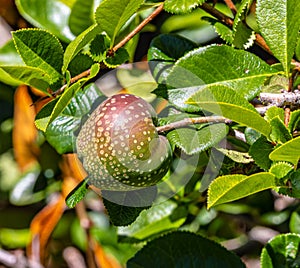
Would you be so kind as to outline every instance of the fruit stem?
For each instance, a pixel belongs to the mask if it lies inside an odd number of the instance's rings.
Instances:
[[[156,130],[160,133],[169,131],[177,128],[184,127],[190,125],[196,124],[213,123],[231,123],[232,121],[228,119],[221,116],[210,116],[206,117],[202,117],[190,118],[186,118],[182,120],[165,125],[157,127],[156,126]]]

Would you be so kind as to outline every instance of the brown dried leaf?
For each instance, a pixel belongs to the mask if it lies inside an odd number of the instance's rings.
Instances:
[[[63,180],[62,189],[62,195],[63,195],[65,199],[69,193],[75,188],[77,184],[87,177],[87,174],[82,165],[76,154],[66,154],[64,155],[63,156],[63,160],[61,166]]]
[[[66,207],[64,198],[60,193],[56,198],[39,212],[33,219],[30,226],[30,230],[32,238],[30,243],[27,248],[27,254],[29,259],[35,262],[39,263],[44,261],[45,257],[46,247],[50,236],[55,227],[59,221]]]
[[[29,89],[26,85],[22,85],[17,88],[15,93],[14,100],[14,106],[15,104],[14,113],[13,142],[14,152],[15,157],[21,171],[25,171],[29,167],[34,164],[38,162],[37,158],[40,152],[39,148],[36,143],[37,135],[37,130],[34,124],[35,114],[36,116],[35,109],[32,105],[32,99],[29,94]]]
[[[92,249],[95,255],[96,262],[98,266],[98,267],[105,268],[120,268],[122,267],[114,257],[110,255],[107,255],[99,243],[98,244],[95,240],[91,239],[90,244],[91,242]]]

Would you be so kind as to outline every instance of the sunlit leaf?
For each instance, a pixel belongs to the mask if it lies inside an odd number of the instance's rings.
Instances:
[[[191,104],[204,110],[220,115],[251,128],[253,128],[267,137],[269,136],[271,128],[267,121],[263,119],[260,115],[245,99],[240,96],[233,90],[226,86],[220,85],[216,86],[206,87],[202,89],[197,90],[186,102],[187,104]]]
[[[168,12],[178,14],[182,14],[190,12],[195,8],[205,2],[207,0],[166,0],[164,4],[164,9]]]
[[[300,158],[300,150],[299,152],[300,144],[300,136],[298,137],[288,141],[277,148],[272,152],[271,152],[269,156],[271,160],[276,161],[286,161],[290,162],[296,166]]]
[[[273,174],[266,172],[262,172],[250,176],[242,175],[227,175],[216,178],[210,185],[208,191],[208,208],[221,204],[233,201],[267,189],[274,188],[277,186],[275,178]]]
[[[26,65],[38,68],[42,70],[47,73],[51,79],[48,83],[53,83],[57,81],[61,76],[61,69],[63,62],[63,50],[62,46],[57,38],[49,32],[44,30],[36,29],[26,29],[13,32],[13,38],[18,51]]]
[[[256,12],[257,20],[260,30],[265,40],[273,53],[278,59],[282,64],[286,74],[288,76],[291,60],[294,54],[300,26],[300,22],[298,18],[298,12],[300,8],[300,2],[297,0],[258,0]]]
[[[102,31],[105,31],[112,41],[113,46],[115,39],[117,35],[120,30],[134,13],[136,12],[139,7],[143,2],[142,0],[111,0],[109,1],[103,1],[98,7],[95,14],[95,18],[100,27]]]
[[[234,49],[234,48],[224,45],[211,45],[209,46],[201,47],[191,51],[177,61],[167,79],[168,86],[176,89],[193,87],[198,86],[209,86],[224,85],[231,88],[237,93],[247,99],[252,99],[260,90],[267,78],[279,72],[268,65],[268,64],[253,54],[246,51]],[[213,61],[217,64],[212,65]]]

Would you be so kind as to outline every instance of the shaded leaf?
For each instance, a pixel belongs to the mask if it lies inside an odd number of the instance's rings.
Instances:
[[[110,42],[109,38],[105,35],[97,35],[92,41],[90,45],[90,52],[92,57],[95,61],[100,62],[106,59],[106,53],[110,46]]]
[[[185,38],[178,35],[172,34],[162,34],[152,39],[148,52],[147,56],[149,63],[150,68],[156,81],[164,82],[168,74],[176,60],[183,56],[187,52],[195,48],[196,44]]]
[[[127,263],[127,268],[138,267],[144,267],[146,268],[155,267],[208,267],[241,268],[245,266],[238,257],[231,252],[226,250],[225,248],[213,241],[193,233],[177,231],[155,239],[150,242],[144,247],[132,258]]]
[[[124,63],[129,60],[129,55],[126,49],[124,48],[119,48],[114,54],[112,57],[109,57],[104,60],[105,64],[110,68],[114,68]]]
[[[143,0],[111,0],[109,1],[103,1],[98,7],[95,13],[95,18],[101,29],[101,30],[106,32],[111,39],[111,47],[114,43],[116,37],[120,30],[125,24],[129,19],[137,11],[139,7],[143,2]]]
[[[190,155],[198,153],[208,149],[219,143],[226,136],[228,132],[228,127],[224,124],[212,124],[214,125],[209,125],[198,130],[191,128],[179,128],[171,131],[166,135],[171,144],[176,146],[185,152],[185,153]]]
[[[298,18],[298,12],[300,8],[300,2],[297,0],[258,0],[256,12],[258,25],[263,36],[266,42],[269,46],[274,55],[282,64],[287,77],[288,76],[291,60],[294,54],[300,26],[300,22]]]
[[[190,12],[195,8],[200,5],[204,3],[207,0],[166,0],[164,3],[164,9],[168,12],[176,14],[182,14]]]
[[[153,202],[156,196],[157,191],[156,186],[148,187],[143,189],[131,191],[107,191],[102,190],[102,195],[104,204],[108,212],[111,221],[114,225],[119,226],[125,226],[130,224],[136,220],[136,219],[142,210],[149,208],[149,204]]]
[[[208,208],[221,204],[237,200],[250,195],[267,189],[274,188],[277,186],[275,178],[273,174],[266,172],[262,172],[250,176],[242,175],[228,175],[219,177],[214,180],[210,185],[208,191]]]
[[[101,32],[98,25],[97,24],[93,24],[83,32],[74,39],[67,47],[64,54],[62,70],[63,74],[67,69],[72,59],[90,42],[95,38],[95,36]]]
[[[140,240],[145,240],[156,234],[163,232],[168,231],[179,228],[184,222],[187,216],[187,212],[184,208],[179,211],[179,206],[173,201],[169,200],[156,205],[146,210],[142,211],[135,221],[131,225],[124,227],[118,227],[118,235],[133,238]]]
[[[231,88],[237,93],[247,99],[252,99],[260,90],[265,80],[278,72],[267,64],[262,60],[253,54],[246,51],[238,50],[225,45],[212,45],[210,46],[202,47],[191,51],[177,61],[167,79],[168,86],[175,88],[185,88],[197,86],[224,85]],[[218,63],[212,66],[212,62]]]
[[[249,150],[249,152],[250,156],[254,159],[255,163],[261,168],[265,170],[267,170],[269,169],[271,165],[271,161],[269,158],[269,154],[273,151],[273,147],[271,143],[270,144],[266,138],[267,137],[260,137],[252,144]]]
[[[291,132],[295,131],[295,130],[300,128],[300,110],[294,110],[296,111],[292,111],[290,115],[290,120],[288,126],[289,131]]]
[[[284,143],[292,139],[292,136],[287,128],[284,124],[284,122],[278,117],[280,116],[275,116],[270,122],[271,128],[271,132],[270,137],[272,140],[273,141],[277,143]]]
[[[300,150],[299,152],[300,144],[300,136],[298,137],[293,139],[283,144],[279,147],[277,147],[274,151],[270,153],[269,158],[274,161],[286,161],[290,162],[296,166],[300,158]]]
[[[70,29],[74,35],[78,35],[85,30],[90,26],[94,23],[93,22],[92,18],[94,1],[92,0],[76,0],[72,7],[70,16],[69,17],[69,25]]]
[[[261,267],[264,268],[288,267],[299,267],[300,263],[300,234],[293,234],[287,233],[289,234],[282,234],[275,237],[270,241],[266,244],[262,251],[261,258]]]

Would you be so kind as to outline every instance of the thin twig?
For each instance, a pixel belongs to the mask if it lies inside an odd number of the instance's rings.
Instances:
[[[236,15],[237,11],[236,7],[232,1],[230,0],[224,0],[224,1],[230,10],[232,11],[233,15]]]
[[[112,52],[114,53],[115,52],[120,48],[122,47],[137,34],[152,20],[163,10],[163,4],[161,4],[145,19],[131,32],[122,40],[112,48]]]
[[[202,9],[222,22],[228,26],[231,27],[233,26],[233,20],[229,17],[224,14],[212,6],[206,3],[204,3],[199,7]]]
[[[118,49],[122,47],[129,41],[137,34],[152,20],[163,10],[163,4],[161,4],[144,20],[131,32],[123,39],[116,45],[112,48],[111,52],[108,52],[108,56],[113,56],[113,55]],[[73,84],[74,83],[80,79],[86,77],[90,74],[91,69],[89,69],[85,71],[72,78],[71,79],[69,84]],[[67,84],[66,84],[56,91],[51,93],[52,97],[55,97],[63,93],[67,86]],[[45,97],[39,100],[39,101],[43,99],[48,97]]]
[[[156,128],[156,130],[160,133],[165,132],[178,128],[184,127],[190,125],[196,124],[213,123],[230,123],[231,121],[221,116],[210,116],[208,117],[204,117],[190,118],[186,118],[182,120],[175,122],[162,126]]]

